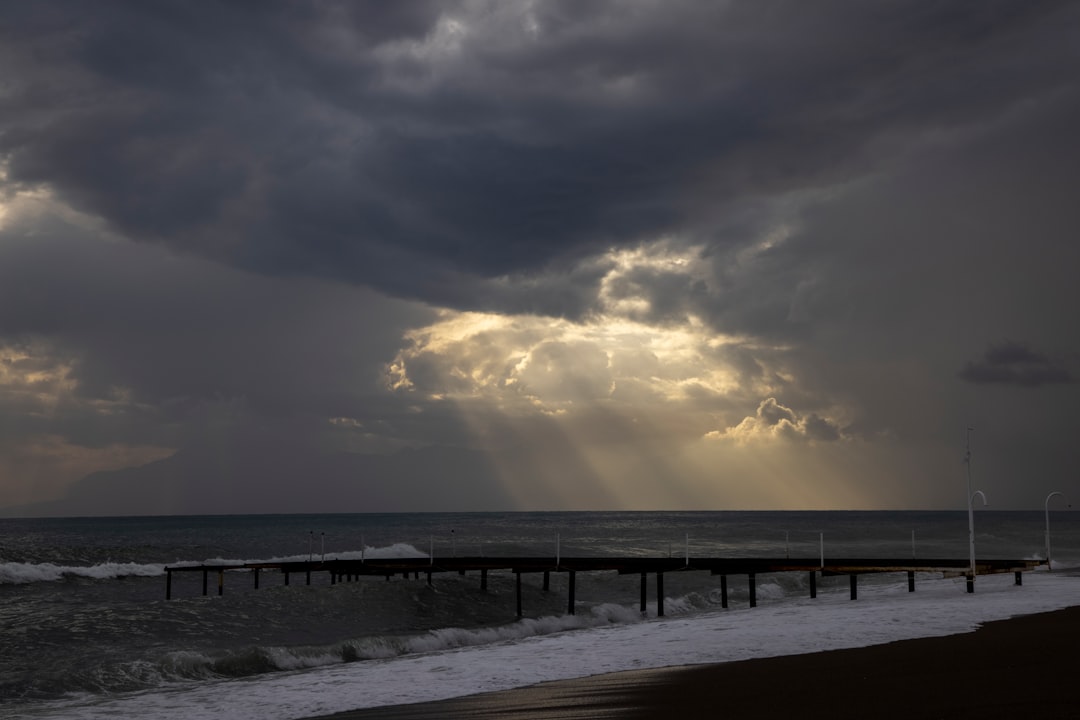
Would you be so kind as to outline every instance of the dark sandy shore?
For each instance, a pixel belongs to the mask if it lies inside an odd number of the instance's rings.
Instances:
[[[457,720],[566,720],[670,718],[681,720],[704,718],[743,718],[916,719],[1080,719],[1080,606],[1064,610],[989,623],[975,632],[939,638],[916,639],[863,648],[709,665],[618,673],[437,702],[367,709],[332,715],[333,720],[403,720],[407,718]]]

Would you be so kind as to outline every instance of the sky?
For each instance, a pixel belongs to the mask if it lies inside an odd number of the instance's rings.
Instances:
[[[1079,335],[1080,5],[1068,2],[649,2],[81,2],[0,0],[0,516],[485,510],[966,509],[969,479],[995,509],[1061,508],[1080,498]]]

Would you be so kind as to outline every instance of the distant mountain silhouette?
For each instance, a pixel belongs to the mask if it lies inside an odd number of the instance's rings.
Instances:
[[[306,448],[276,444],[243,444],[224,446],[203,445],[181,449],[170,457],[140,466],[92,473],[75,483],[64,498],[54,501],[0,509],[0,515],[11,517],[285,513],[475,511],[515,509],[483,454],[472,450],[443,446],[406,449],[387,455],[318,452]]]

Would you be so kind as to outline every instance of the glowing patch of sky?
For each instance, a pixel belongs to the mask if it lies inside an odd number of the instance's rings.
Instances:
[[[669,240],[608,253],[598,263],[607,269],[599,288],[597,310],[580,320],[441,310],[435,323],[408,332],[405,345],[387,368],[387,385],[396,392],[413,392],[428,402],[451,402],[522,507],[548,502],[615,508],[693,507],[705,497],[743,507],[767,507],[795,502],[804,507],[824,507],[830,491],[855,496],[826,477],[824,459],[814,471],[810,462],[792,475],[793,459],[784,444],[807,446],[844,439],[840,424],[823,414],[796,412],[771,396],[796,378],[780,366],[756,377],[737,371],[729,353],[733,348],[763,357],[785,351],[753,339],[719,334],[692,315],[659,323],[647,321],[650,300],[627,292],[635,285],[624,281],[642,273],[672,273],[708,282],[696,249],[678,251]],[[748,486],[745,478],[765,475],[771,482]],[[811,471],[821,477],[800,487],[795,477],[805,480]],[[766,458],[748,445],[770,444]]]

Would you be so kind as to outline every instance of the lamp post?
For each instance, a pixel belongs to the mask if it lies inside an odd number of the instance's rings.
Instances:
[[[969,550],[970,572],[967,582],[967,592],[973,593],[976,570],[974,521],[973,503],[976,495],[980,496],[985,507],[987,500],[985,494],[981,491],[971,491],[971,460],[970,437],[975,428],[968,427],[966,449],[964,462],[966,466],[967,482],[967,503],[969,526]]]
[[[1059,491],[1054,491],[1047,495],[1044,505],[1045,513],[1045,540],[1046,556],[1048,571],[1052,572],[1051,555],[1050,528],[1049,515],[1049,501],[1055,496],[1065,497],[1063,493]]]

